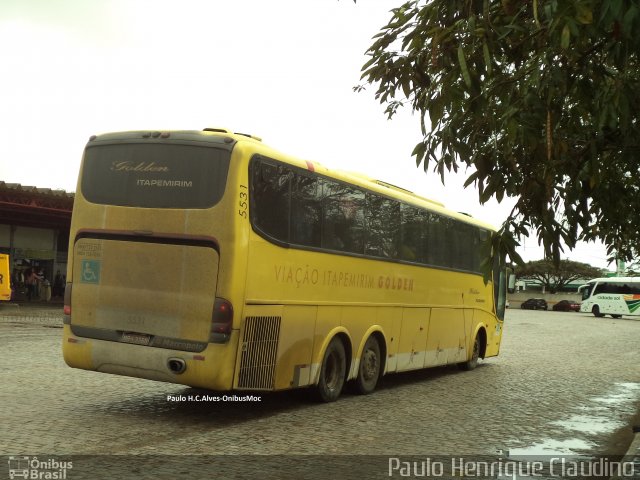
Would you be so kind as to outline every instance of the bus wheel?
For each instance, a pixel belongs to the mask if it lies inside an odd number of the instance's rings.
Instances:
[[[470,359],[465,362],[459,363],[458,365],[460,369],[468,371],[476,368],[480,354],[481,346],[481,340],[479,335],[476,336],[474,343],[472,355]]]
[[[372,335],[367,339],[360,359],[360,363],[357,378],[355,384],[357,392],[361,394],[368,394],[374,391],[380,374],[381,364],[380,346],[377,339]]]
[[[346,356],[344,346],[339,338],[334,337],[329,344],[326,351],[322,362],[319,381],[317,387],[317,393],[320,400],[326,402],[332,402],[338,399],[344,385],[346,373]]]
[[[601,313],[600,312],[599,307],[598,305],[594,305],[592,309],[592,312],[595,317],[604,317],[605,315]]]

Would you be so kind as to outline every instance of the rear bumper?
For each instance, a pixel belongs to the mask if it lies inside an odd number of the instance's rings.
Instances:
[[[231,390],[233,385],[234,369],[238,339],[238,331],[233,331],[229,342],[223,345],[209,344],[204,351],[196,353],[79,337],[73,334],[69,325],[64,325],[63,342],[63,357],[69,367],[154,380],[222,391]],[[184,373],[176,374],[169,369],[169,359],[182,359],[186,366]]]

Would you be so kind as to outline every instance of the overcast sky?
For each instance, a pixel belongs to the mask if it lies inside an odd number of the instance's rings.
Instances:
[[[402,2],[383,0],[305,0],[245,0],[241,2],[201,0],[0,0],[0,69],[2,76],[0,94],[0,181],[74,191],[83,147],[92,134],[120,130],[228,128],[262,137],[265,143],[288,154],[322,163],[330,168],[358,171],[438,200],[453,209],[499,226],[512,208],[512,199],[480,205],[474,188],[463,189],[464,174],[447,177],[446,188],[436,174],[417,168],[410,152],[420,139],[419,121],[407,110],[389,122],[371,89],[354,93],[371,39],[390,17],[389,10]],[[568,258],[606,268],[604,247],[590,244],[567,254]],[[538,260],[543,254],[533,237],[519,250],[526,260]]]

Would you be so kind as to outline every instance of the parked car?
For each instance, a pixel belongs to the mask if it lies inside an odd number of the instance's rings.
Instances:
[[[528,299],[521,304],[521,309],[544,310],[548,310],[547,302],[543,299],[537,298]]]
[[[576,311],[576,312],[580,310],[580,303],[572,300],[561,300],[551,307],[555,311]]]

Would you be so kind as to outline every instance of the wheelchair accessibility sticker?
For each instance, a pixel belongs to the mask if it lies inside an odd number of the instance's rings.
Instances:
[[[98,284],[100,280],[100,269],[101,265],[99,260],[82,260],[81,267],[81,283],[85,283]]]

